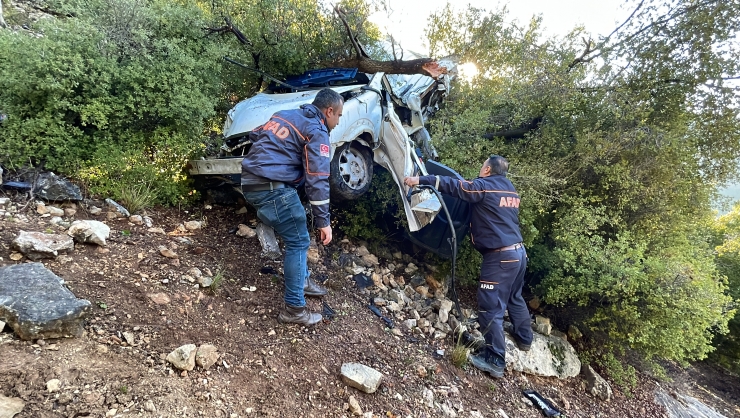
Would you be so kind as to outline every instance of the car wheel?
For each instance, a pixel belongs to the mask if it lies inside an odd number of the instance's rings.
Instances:
[[[338,200],[353,200],[358,198],[369,190],[373,174],[373,162],[370,150],[358,143],[352,142],[343,145],[335,150],[334,156],[331,162],[330,181],[332,198]]]

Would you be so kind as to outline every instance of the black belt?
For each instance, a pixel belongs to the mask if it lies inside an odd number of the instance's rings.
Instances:
[[[483,252],[484,254],[501,252],[506,251],[516,250],[522,247],[522,243],[518,243],[516,244],[515,244],[499,248],[486,250]]]
[[[270,191],[277,189],[285,188],[287,186],[281,182],[276,182],[274,181],[272,182],[256,184],[245,184],[241,185],[242,191],[245,192]]]

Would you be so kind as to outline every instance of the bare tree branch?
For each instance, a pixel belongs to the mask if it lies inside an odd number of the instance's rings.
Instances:
[[[591,61],[598,56],[593,56],[589,57],[587,56],[595,50],[592,49],[593,43],[591,39],[582,38],[585,45],[585,48],[582,54],[571,62],[568,67],[568,71],[572,70],[575,66],[581,63],[587,63]]]
[[[338,6],[334,6],[334,10],[344,26],[346,30],[351,43],[356,53],[356,58],[351,56],[347,59],[336,61],[330,64],[334,66],[344,68],[358,68],[358,70],[369,73],[382,72],[397,74],[424,74],[436,78],[448,71],[437,62],[430,58],[423,58],[405,61],[396,59],[389,61],[379,61],[371,59],[359,42],[357,38],[350,28],[346,18],[346,14]],[[395,58],[395,46],[393,52]]]
[[[203,28],[209,32],[205,35],[207,36],[215,33],[218,34],[232,33],[237,39],[240,43],[246,46],[252,47],[253,45],[238,28],[236,28],[228,17],[224,17],[225,25],[219,28]]]
[[[671,10],[667,13],[662,15],[657,19],[652,20],[650,23],[642,27],[622,40],[613,45],[612,48],[628,43],[646,31],[657,26],[662,26],[674,19],[680,16],[691,12],[703,6],[714,4],[721,0],[708,0],[708,1],[697,3],[681,9],[675,10]],[[616,28],[595,47],[589,53],[599,52],[590,56],[582,56],[580,62],[577,58],[571,65],[576,65],[583,62],[588,62],[603,55],[605,48],[612,37],[616,34],[632,20],[645,3],[645,0],[641,1],[628,18],[620,25]],[[573,67],[569,66],[569,69]]]

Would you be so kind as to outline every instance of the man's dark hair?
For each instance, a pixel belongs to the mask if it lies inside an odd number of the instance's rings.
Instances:
[[[508,174],[509,163],[506,159],[500,156],[496,155],[491,155],[487,161],[488,164],[491,169],[491,174],[504,175]]]
[[[312,104],[318,108],[323,110],[332,107],[336,108],[343,103],[343,99],[340,94],[329,88],[324,88],[318,92]]]

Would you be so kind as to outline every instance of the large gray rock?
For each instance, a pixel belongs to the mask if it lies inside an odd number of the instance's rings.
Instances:
[[[341,375],[343,382],[349,386],[356,388],[366,393],[374,393],[378,388],[384,375],[376,370],[367,366],[357,363],[344,363],[341,368]]]
[[[11,244],[12,249],[16,250],[30,259],[35,261],[45,258],[54,258],[61,254],[74,250],[74,243],[72,238],[66,235],[50,234],[46,234],[42,232],[34,232],[20,231],[19,236],[14,239]]]
[[[21,399],[17,398],[11,398],[0,395],[0,418],[11,418],[22,411],[25,405],[25,404]]]
[[[34,194],[48,201],[67,201],[72,200],[79,201],[83,198],[79,187],[51,172],[44,173],[40,173],[36,181]]]
[[[91,308],[90,301],[76,298],[69,289],[63,286],[63,280],[39,263],[24,263],[0,268],[0,319],[6,322],[22,340],[57,338],[82,335],[84,318]]]
[[[106,240],[110,235],[110,228],[103,222],[92,220],[79,220],[73,222],[67,232],[69,236],[73,237],[75,241],[82,243],[90,243],[102,246],[106,246]]]
[[[662,390],[657,390],[655,400],[657,404],[665,406],[669,418],[727,418],[713,409],[704,404],[695,398],[681,394],[676,394],[675,398],[669,394]]]
[[[604,401],[609,401],[612,396],[612,390],[608,382],[596,372],[593,369],[590,365],[583,364],[581,372],[586,380],[587,382],[587,391],[592,395]]]
[[[533,340],[530,351],[524,352],[518,349],[512,337],[506,333],[506,358],[507,368],[521,372],[540,376],[557,377],[562,379],[577,376],[581,369],[581,364],[575,351],[569,343],[561,338],[533,333]]]

